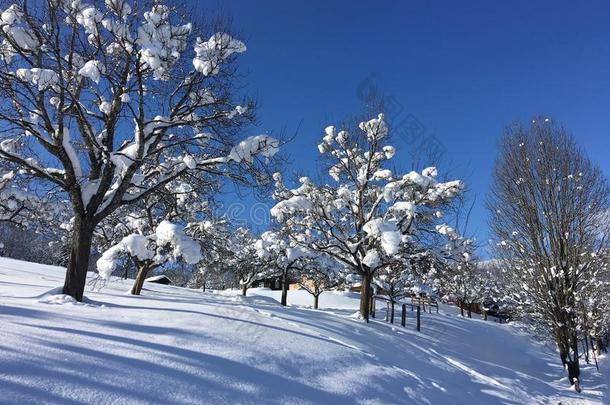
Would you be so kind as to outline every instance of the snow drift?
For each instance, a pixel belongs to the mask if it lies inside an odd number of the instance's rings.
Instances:
[[[50,290],[62,283],[64,269],[0,258],[0,399],[9,403],[273,403],[364,403],[475,404],[602,403],[608,400],[604,380],[608,375],[597,374],[590,365],[584,368],[584,392],[580,395],[569,389],[553,350],[537,344],[513,326],[460,318],[447,306],[438,314],[423,314],[421,334],[414,331],[413,318],[408,318],[408,327],[390,326],[378,320],[367,325],[349,316],[358,308],[358,297],[350,293],[323,293],[320,299],[321,311],[299,306],[279,307],[275,291],[254,289],[251,296],[243,298],[232,291],[210,293],[148,283],[141,297],[125,295],[132,281],[111,280],[100,292],[87,291],[88,302],[75,304]],[[311,305],[313,299],[303,291],[290,291],[288,304]]]

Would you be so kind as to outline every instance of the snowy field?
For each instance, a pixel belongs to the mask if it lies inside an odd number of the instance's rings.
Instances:
[[[0,403],[130,403],[217,403],[317,403],[496,404],[539,404],[610,403],[607,391],[608,359],[601,360],[603,374],[596,373],[593,366],[584,366],[584,391],[580,396],[567,387],[565,375],[553,350],[536,344],[513,326],[459,318],[453,308],[441,308],[440,315],[422,315],[422,333],[415,332],[413,318],[408,319],[408,328],[392,327],[378,320],[367,326],[351,316],[358,308],[357,294],[323,293],[320,299],[321,310],[311,310],[312,298],[303,291],[289,292],[290,307],[282,308],[276,300],[279,292],[253,289],[245,300],[234,292],[211,293],[147,283],[141,297],[128,296],[130,281],[114,280],[99,292],[87,291],[88,303],[79,304],[63,297],[44,294],[63,283],[63,269],[0,258]]]

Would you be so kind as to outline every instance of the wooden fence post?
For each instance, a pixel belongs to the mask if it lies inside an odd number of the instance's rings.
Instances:
[[[406,304],[402,304],[401,322],[402,327],[405,327],[406,325]]]
[[[420,331],[420,306],[418,306],[417,309],[417,331]]]

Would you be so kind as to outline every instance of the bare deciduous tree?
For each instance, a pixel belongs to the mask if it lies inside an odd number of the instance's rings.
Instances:
[[[500,142],[500,151],[495,167],[493,184],[487,203],[490,214],[490,226],[497,239],[496,254],[505,268],[506,290],[515,301],[522,315],[534,321],[554,337],[562,362],[567,369],[570,382],[579,390],[579,374],[578,327],[581,321],[581,302],[591,289],[596,288],[600,254],[608,245],[608,231],[600,221],[600,214],[608,212],[610,205],[608,182],[598,167],[591,162],[564,128],[555,125],[548,119],[535,118],[529,126],[517,123],[507,128]]]

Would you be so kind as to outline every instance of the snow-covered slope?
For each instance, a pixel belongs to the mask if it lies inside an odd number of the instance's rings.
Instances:
[[[298,306],[283,308],[276,302],[277,292],[257,290],[244,299],[231,292],[211,293],[146,283],[142,297],[127,296],[130,281],[114,280],[99,292],[88,292],[89,303],[80,305],[60,296],[44,295],[62,283],[64,269],[0,258],[0,402],[7,403],[266,403],[334,403],[511,404],[602,403],[607,400],[607,381],[590,366],[584,368],[584,393],[579,395],[570,390],[553,351],[538,345],[514,327],[476,320],[460,319],[452,308],[443,308],[440,315],[423,315],[421,333],[415,332],[413,318],[409,318],[407,329],[375,321],[367,325],[350,316],[357,308],[357,295],[339,293],[323,294],[320,300],[322,311]],[[295,303],[309,305],[312,299],[302,291],[291,291],[288,299]]]

